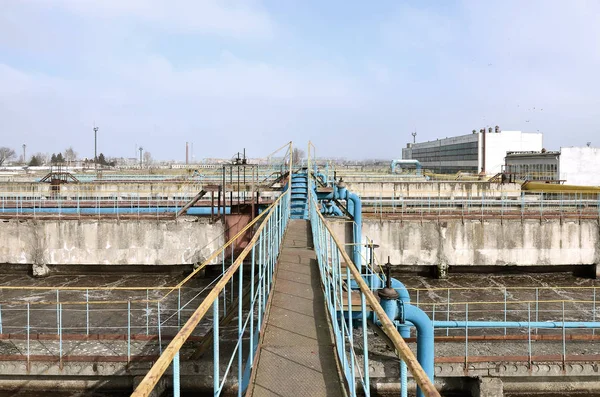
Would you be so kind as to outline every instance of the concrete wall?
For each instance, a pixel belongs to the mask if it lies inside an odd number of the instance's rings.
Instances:
[[[207,256],[224,243],[223,227],[222,223],[209,224],[207,220],[195,217],[181,217],[177,220],[159,222],[148,220],[42,220],[0,220],[0,263],[23,264],[62,264],[66,265],[93,264],[116,265],[171,265],[192,264],[203,261]]]
[[[98,182],[94,183],[66,184],[60,186],[60,196],[71,199],[90,197],[114,197],[127,198],[140,196],[143,198],[166,198],[171,199],[185,197],[192,197],[198,193],[202,188],[202,183],[170,182]],[[10,182],[8,183],[3,183],[0,189],[0,194],[4,197],[25,196],[29,195],[32,197],[45,196],[52,197],[51,188],[50,183],[24,182]]]
[[[559,171],[559,179],[566,180],[566,183],[571,185],[592,186],[600,186],[600,148],[586,147],[570,147],[568,148],[561,148]]]
[[[496,197],[520,197],[521,191],[519,184],[506,184],[472,181],[474,182],[374,182],[345,181],[349,190],[360,195],[362,197],[370,197],[423,198],[431,197],[454,198],[480,197],[484,195],[489,198]]]
[[[389,255],[393,264],[408,265],[435,265],[442,263],[452,266],[502,266],[509,265],[526,266],[583,265],[600,263],[600,230],[597,220],[568,221],[552,220],[542,222],[533,220],[508,220],[498,221],[456,220],[440,222],[433,221],[411,222],[367,220],[363,221],[363,238],[369,238],[381,246],[377,251],[380,258],[385,258]],[[338,220],[330,220],[337,236],[345,242],[350,242],[352,236],[348,232],[346,224]]]

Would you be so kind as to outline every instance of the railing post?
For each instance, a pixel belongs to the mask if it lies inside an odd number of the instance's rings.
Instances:
[[[173,397],[180,397],[180,362],[179,351],[177,351],[174,356],[173,361]]]
[[[28,301],[27,306],[27,330],[26,328],[27,336],[27,344],[26,348],[27,352],[27,361],[28,367],[29,369],[30,357],[30,304]]]
[[[260,332],[262,324],[262,313],[263,309],[262,305],[263,285],[263,251],[263,231],[261,231],[259,237],[258,267],[258,305],[257,328],[257,332],[261,333]]]
[[[469,303],[466,303],[465,306],[465,364],[465,371],[468,371],[468,307]]]
[[[162,340],[161,325],[160,306],[160,299],[157,303],[157,321],[158,333],[159,349],[159,353],[162,354]]]
[[[222,274],[225,274],[225,254],[226,248],[223,248],[221,252],[222,264]],[[223,313],[225,317],[226,315],[226,295],[227,297],[226,290],[228,289],[224,288],[223,291]],[[223,220],[225,218],[224,214],[223,216]]]
[[[129,363],[131,359],[131,302],[132,301],[128,300],[127,307],[127,362]]]
[[[243,263],[239,266],[238,273],[238,353],[238,397],[242,397],[242,383],[243,355],[243,345],[242,347],[243,337],[242,304],[243,302],[242,296],[243,292]],[[250,313],[251,317],[254,313]]]
[[[563,299],[562,304],[562,353],[563,369],[565,368],[566,356],[566,341],[565,320],[565,303]]]
[[[508,321],[507,320],[507,290],[505,286],[504,288],[504,322]],[[507,328],[504,328],[504,335],[508,334],[507,333]]]
[[[539,315],[538,317],[539,309],[539,288],[536,287],[535,292],[535,322],[538,322],[539,320]],[[538,333],[538,329],[536,326],[535,331],[536,335]]]
[[[213,306],[213,392],[214,396],[218,396],[220,393],[219,357],[219,303],[218,305],[219,300],[215,299]]]
[[[528,358],[529,366],[531,369],[532,361],[532,356],[531,335],[531,303],[528,303]]]
[[[62,327],[62,304],[59,304],[59,365],[61,369],[62,367],[63,346]]]
[[[265,306],[266,304],[266,299],[268,295],[270,290],[271,280],[271,273],[270,271],[271,267],[270,262],[271,264],[272,250],[272,239],[273,241],[271,222],[271,217],[267,221],[267,227],[266,225],[267,233],[267,242],[266,240],[267,248],[266,252],[267,256],[267,266],[266,277],[267,275],[265,294]]]
[[[181,325],[181,287],[178,288],[177,308],[177,322],[178,330],[180,329]]]
[[[447,291],[447,313],[446,320],[449,321],[450,321],[450,288],[448,288]],[[449,336],[449,329],[447,326],[446,331],[446,336]]]
[[[592,287],[593,291],[593,322],[597,321],[596,320],[596,287]],[[592,335],[595,335],[595,328],[593,328],[592,331]],[[1,314],[0,317],[0,333],[2,333],[1,330]],[[1,310],[1,306],[0,308]]]
[[[364,383],[364,388],[365,396],[368,397],[370,396],[370,387],[369,370],[368,347],[368,337],[367,320],[366,301],[365,294],[361,292],[361,305],[362,319],[363,341],[363,361]]]
[[[249,312],[250,320],[250,330],[249,353],[249,364],[251,368],[253,364],[254,350],[254,319],[255,297],[255,290],[254,286],[255,272],[255,249],[256,243],[252,247],[251,256],[252,254],[251,263],[250,288],[250,314]]]
[[[150,315],[149,302],[149,291],[150,290],[146,289],[146,335],[149,335],[149,319]]]
[[[230,266],[233,266],[235,261],[234,259],[235,241],[236,240],[233,240],[231,246],[231,262]],[[230,280],[230,284],[231,288],[230,297],[231,302],[233,302],[234,298],[234,287],[233,282],[234,284],[233,276]],[[226,303],[224,308],[225,309],[226,307]]]
[[[348,337],[350,352],[350,375],[349,379],[351,379],[350,386],[350,391],[352,396],[356,395],[355,386],[356,388],[355,375],[355,362],[354,355],[353,332],[353,321],[352,317],[353,313],[352,300],[352,293],[350,275],[350,266],[351,265],[347,264],[346,271],[346,280],[348,287],[347,295],[348,307]]]
[[[89,335],[89,291],[90,290],[86,289],[86,335]]]
[[[59,330],[60,324],[59,326],[60,318],[60,302],[59,291],[57,288],[56,293],[56,313],[57,331],[57,335],[60,331]]]
[[[341,349],[342,355],[341,359],[343,366],[343,372],[347,374],[347,364],[345,344],[345,328],[344,323],[345,321],[343,313],[343,286],[340,256],[339,255],[339,246],[335,251],[335,258],[336,266],[338,269],[338,286],[340,305],[341,317],[340,334],[340,340],[339,344]]]

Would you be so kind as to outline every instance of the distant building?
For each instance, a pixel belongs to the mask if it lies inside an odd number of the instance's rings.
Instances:
[[[514,179],[552,181],[583,186],[600,186],[600,148],[588,147],[566,147],[556,151],[548,152],[544,151],[530,152],[510,152],[506,155],[504,172]]]
[[[510,151],[542,151],[542,133],[526,133],[519,131],[504,131],[492,132],[491,128],[487,131],[481,130],[477,133],[470,134],[420,143],[410,143],[402,151],[402,159],[418,159],[423,168],[430,170],[436,173],[453,174],[460,171],[478,173],[483,171],[487,174],[496,174],[502,172],[506,153]]]
[[[560,181],[559,170],[559,163],[560,151],[526,151],[508,152],[505,159],[504,173],[512,180],[528,180],[551,181]]]

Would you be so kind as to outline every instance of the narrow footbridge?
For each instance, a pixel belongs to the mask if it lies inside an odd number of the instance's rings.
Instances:
[[[209,329],[212,352],[212,372],[205,367],[197,376],[211,379],[213,395],[280,396],[343,396],[370,395],[370,374],[367,325],[375,321],[395,349],[398,358],[417,383],[419,396],[440,396],[433,384],[433,368],[423,368],[404,340],[341,243],[336,238],[322,216],[314,191],[314,180],[306,168],[290,174],[284,192],[272,205],[208,260],[216,258],[228,249],[234,251],[235,240],[248,231],[254,231],[248,243],[236,243],[238,252],[231,264],[216,281],[208,294],[170,342],[131,395],[137,397],[161,394],[167,386],[176,397],[181,395],[181,368],[183,363],[211,352],[205,338],[201,345],[190,348],[191,337],[200,326]]]

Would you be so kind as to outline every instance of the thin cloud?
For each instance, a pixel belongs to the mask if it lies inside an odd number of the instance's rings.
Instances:
[[[19,2],[28,7],[37,7],[48,10],[57,7],[74,14],[88,18],[97,19],[128,18],[153,28],[175,32],[207,33],[238,38],[261,37],[269,37],[273,35],[275,28],[272,18],[264,8],[255,2],[242,0],[223,1],[213,0],[173,0],[169,1],[159,0],[54,0],[50,2],[46,0],[23,0]]]

